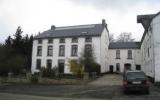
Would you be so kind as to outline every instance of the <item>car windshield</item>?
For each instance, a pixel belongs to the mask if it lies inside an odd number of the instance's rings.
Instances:
[[[142,72],[130,72],[128,73],[127,74],[127,79],[144,79],[145,78],[145,74]]]

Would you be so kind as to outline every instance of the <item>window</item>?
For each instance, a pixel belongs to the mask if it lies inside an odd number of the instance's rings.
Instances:
[[[37,49],[37,56],[42,56],[42,46],[38,46]]]
[[[148,47],[148,57],[150,57],[150,52]]]
[[[136,65],[136,70],[141,70],[141,66],[140,65]]]
[[[86,37],[85,40],[85,42],[92,42],[92,38],[90,37]]]
[[[72,43],[78,43],[78,38],[74,37],[73,39],[72,37]]]
[[[48,50],[47,54],[48,56],[52,56],[53,54],[53,46],[48,46]]]
[[[71,50],[71,56],[77,56],[78,48],[78,46],[76,45],[72,45]]]
[[[41,67],[41,59],[37,59],[36,64],[36,69],[40,69]]]
[[[48,43],[51,44],[49,43],[53,43],[53,39],[48,39]]]
[[[86,44],[85,47],[85,53],[86,55],[91,56],[92,52],[92,46],[90,44]]]
[[[120,50],[116,50],[116,59],[120,59]]]
[[[132,59],[132,50],[128,50],[128,59]]]
[[[62,37],[59,41],[59,43],[65,43],[65,39],[63,38]]]
[[[59,48],[59,56],[65,56],[65,46],[64,45],[60,45]]]
[[[119,72],[120,72],[120,63],[116,63],[116,71]]]
[[[42,40],[38,40],[38,44],[42,44]]]
[[[51,69],[52,67],[52,61],[53,60],[49,59],[48,58],[47,63],[46,65],[48,69]]]

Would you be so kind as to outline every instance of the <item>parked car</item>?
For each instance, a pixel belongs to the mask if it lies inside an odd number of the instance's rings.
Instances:
[[[144,72],[140,71],[126,71],[123,76],[123,82],[124,92],[127,93],[130,91],[142,91],[146,93],[147,94],[149,94],[150,90],[149,92],[149,81],[147,77]]]

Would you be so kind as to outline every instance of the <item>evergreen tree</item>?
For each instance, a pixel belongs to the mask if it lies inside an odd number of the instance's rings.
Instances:
[[[23,46],[23,42],[22,35],[23,32],[20,26],[17,28],[15,35],[14,33],[13,44],[14,45],[12,45],[15,50],[16,48],[16,53],[20,53],[20,55],[23,51],[22,50]]]
[[[12,44],[12,40],[11,36],[7,36],[9,37],[5,40],[5,45],[10,47]]]

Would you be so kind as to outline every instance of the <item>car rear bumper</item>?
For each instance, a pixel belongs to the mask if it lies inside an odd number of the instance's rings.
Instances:
[[[149,89],[149,85],[128,85],[123,87],[125,88],[123,89],[130,91],[148,91]]]

